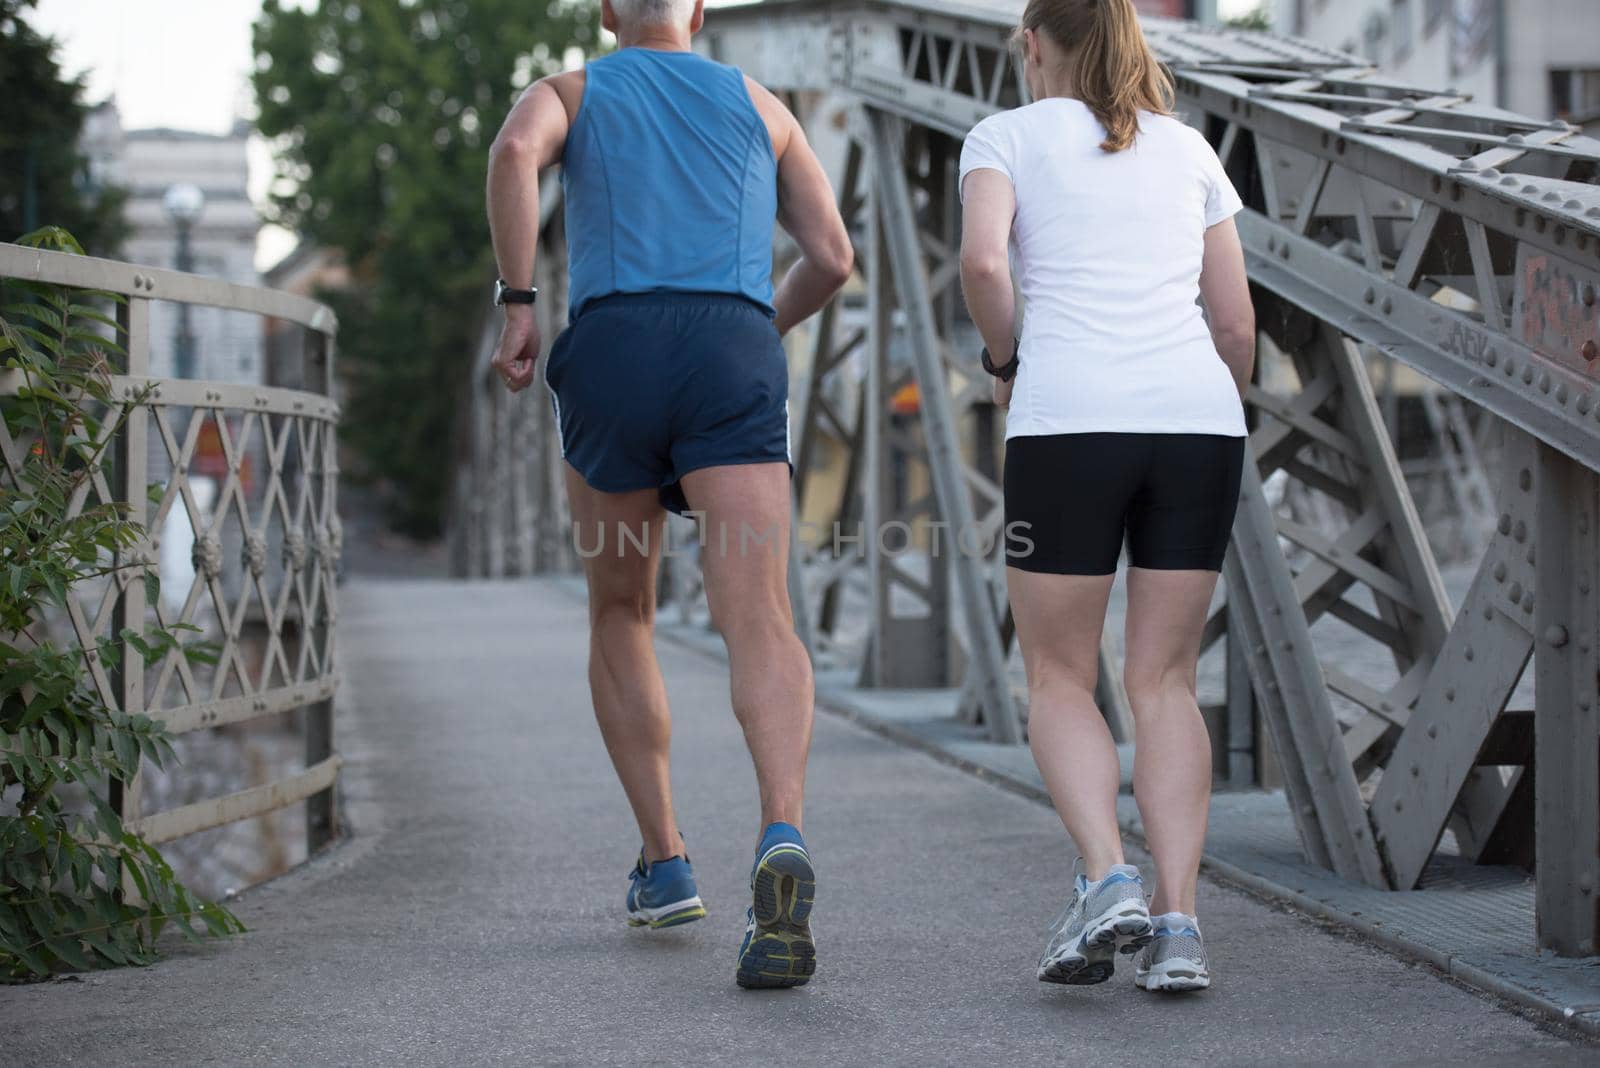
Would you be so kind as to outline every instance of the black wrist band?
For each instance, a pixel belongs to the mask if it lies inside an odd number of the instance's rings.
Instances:
[[[981,363],[984,371],[1004,382],[1012,381],[1019,367],[1020,339],[1014,339],[1014,350],[1011,359],[1002,366],[997,366],[993,363],[988,348],[984,347],[981,354]]]

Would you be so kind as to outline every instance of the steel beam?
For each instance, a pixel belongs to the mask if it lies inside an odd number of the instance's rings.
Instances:
[[[1600,945],[1600,682],[1600,597],[1595,588],[1600,551],[1600,475],[1547,445],[1538,450],[1536,478],[1538,503],[1537,569],[1533,628],[1536,639],[1535,785],[1536,875],[1539,946],[1565,956],[1592,956]]]
[[[942,515],[954,533],[975,529],[974,510],[964,474],[960,445],[949,394],[949,387],[917,232],[917,220],[905,171],[903,121],[882,112],[869,112],[877,211],[899,301],[909,329],[912,356],[919,384],[930,469]],[[1005,661],[998,633],[996,609],[984,572],[984,562],[958,550],[952,559],[965,625],[970,670],[976,673],[983,696],[983,712],[991,734],[998,741],[1021,741],[1022,731],[1005,673]]]

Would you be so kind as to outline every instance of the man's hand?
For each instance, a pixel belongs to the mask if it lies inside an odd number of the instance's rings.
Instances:
[[[506,320],[491,364],[511,392],[517,392],[526,388],[532,383],[541,346],[541,336],[531,305],[505,305]]]
[[[1015,383],[1015,377],[1009,380],[1003,381],[997,377],[993,381],[993,397],[995,405],[1002,409],[1008,409]]]

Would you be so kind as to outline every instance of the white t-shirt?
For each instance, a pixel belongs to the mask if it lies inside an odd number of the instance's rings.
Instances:
[[[1243,206],[1214,151],[1200,133],[1172,117],[1141,113],[1134,146],[1111,154],[1099,148],[1106,132],[1087,106],[1076,99],[1048,98],[985,118],[969,132],[960,159],[960,180],[976,169],[995,169],[1013,182],[1017,204],[1010,245],[1012,266],[1025,301],[1019,367],[1005,431],[1009,437],[1092,432],[1200,433],[1242,437],[1248,431],[1236,387],[1213,342],[1197,301],[1206,229],[1234,215]]]

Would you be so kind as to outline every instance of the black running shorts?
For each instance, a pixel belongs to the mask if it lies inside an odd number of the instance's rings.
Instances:
[[[1007,440],[1004,474],[1007,564],[1024,571],[1060,574],[1103,575],[1114,573],[1125,537],[1131,566],[1162,570],[1221,570],[1239,496],[1246,438],[1203,434],[1128,433],[1083,433],[1016,437]]]

